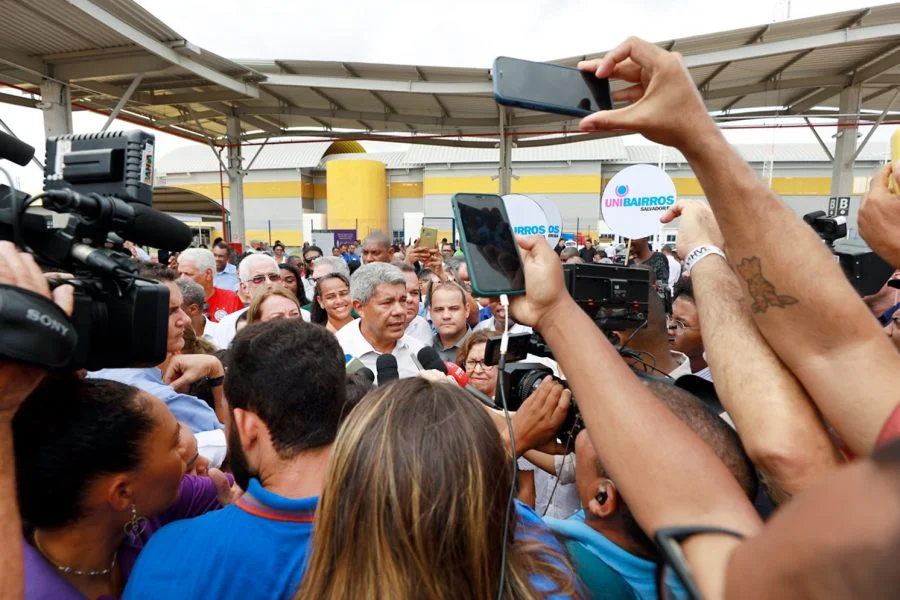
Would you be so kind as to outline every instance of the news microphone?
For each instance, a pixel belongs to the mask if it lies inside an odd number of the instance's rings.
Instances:
[[[366,380],[370,385],[374,385],[375,379],[375,373],[370,369],[366,367],[362,367],[356,371],[355,370],[355,375]]]
[[[389,353],[379,355],[376,361],[376,367],[378,386],[382,386],[400,378],[399,377],[398,364],[395,356]]]
[[[180,251],[190,246],[193,240],[193,235],[189,227],[177,219],[143,204],[128,203],[117,198],[95,194],[85,195],[69,190],[55,190],[48,192],[47,209],[66,212],[73,210],[89,219],[118,233],[124,238],[138,245],[147,245],[155,248],[174,251]]]
[[[492,399],[469,383],[469,377],[459,365],[449,362],[445,363],[446,372],[456,381],[458,385],[484,404],[491,408],[497,409],[499,408]]]
[[[425,346],[419,350],[416,357],[423,370],[435,370],[440,371],[445,374],[449,374],[444,362],[434,348],[429,346]]]
[[[0,159],[6,159],[20,166],[26,166],[33,157],[35,153],[35,148],[25,143],[13,136],[0,131]]]

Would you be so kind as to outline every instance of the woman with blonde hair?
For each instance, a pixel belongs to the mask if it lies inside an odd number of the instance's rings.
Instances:
[[[297,318],[301,316],[299,301],[295,295],[282,286],[274,285],[270,287],[259,288],[255,294],[247,311],[247,324],[281,318]]]
[[[532,510],[517,502],[507,514],[511,491],[511,461],[496,428],[484,409],[457,386],[410,377],[382,387],[362,400],[343,423],[335,442],[316,519],[310,559],[298,598],[359,598],[401,600],[412,598],[494,600],[502,588],[501,598],[580,598],[577,580],[561,547]]]

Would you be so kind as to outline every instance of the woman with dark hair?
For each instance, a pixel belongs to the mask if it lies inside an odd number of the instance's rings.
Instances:
[[[333,272],[322,277],[316,282],[314,298],[311,307],[311,322],[325,326],[330,331],[335,333],[343,327],[354,320],[352,313],[352,302],[350,296],[350,285],[349,280],[344,274]]]
[[[580,598],[577,580],[562,549],[534,512],[517,502],[506,519],[511,490],[511,460],[497,430],[484,408],[457,386],[408,377],[370,393],[354,408],[340,429],[333,448],[317,515],[310,559],[298,598],[472,599],[515,598]]]
[[[12,421],[18,500],[24,527],[25,597],[60,600],[120,596],[139,553],[154,532],[170,521],[196,516],[221,506],[220,500],[230,499],[227,480],[216,470],[214,478],[185,476],[184,446],[180,441],[182,427],[161,400],[136,388],[121,383],[100,379],[81,379],[69,374],[45,380],[23,403]]]
[[[301,306],[305,306],[309,301],[306,296],[304,288],[302,284],[302,275],[299,269],[293,265],[288,263],[284,263],[279,265],[282,286],[292,292],[298,298]]]

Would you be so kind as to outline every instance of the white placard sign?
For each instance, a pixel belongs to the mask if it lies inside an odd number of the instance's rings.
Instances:
[[[674,205],[677,199],[673,181],[665,172],[653,165],[640,164],[628,167],[615,175],[608,184],[602,195],[601,202],[602,217],[611,230],[618,235],[630,238],[642,238],[655,234],[661,227],[660,218],[667,209]]]
[[[502,197],[504,202],[514,233],[521,236],[536,235],[542,235],[554,246],[560,235],[560,225],[558,221],[552,222],[541,204],[531,197],[519,194],[509,194]],[[560,214],[557,209],[556,215]]]
[[[554,202],[546,196],[539,195],[535,195],[530,198],[542,208],[547,218],[548,226],[546,238],[551,247],[556,247],[557,243],[561,236],[561,230],[562,220],[560,212],[558,208]]]

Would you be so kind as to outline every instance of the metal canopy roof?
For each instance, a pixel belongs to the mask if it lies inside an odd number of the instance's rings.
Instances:
[[[153,192],[153,207],[158,210],[169,213],[182,213],[210,217],[221,217],[224,209],[220,203],[202,194],[175,186],[170,184],[169,186],[155,186]],[[230,211],[226,209],[224,214],[228,215]]]
[[[289,136],[347,138],[373,133],[405,135],[404,141],[461,146],[496,147],[500,116],[492,96],[489,68],[481,69],[285,60],[231,62],[191,44],[131,0],[1,0],[5,15],[0,25],[0,80],[31,94],[33,99],[0,93],[0,101],[34,107],[43,77],[70,83],[74,107],[109,113],[130,88],[135,88],[120,117],[198,141],[224,142],[227,116],[239,116],[242,140]],[[900,3],[662,42],[658,45],[681,52],[712,113],[720,120],[780,115],[834,116],[841,88],[858,83],[862,85],[861,104],[864,119],[877,119],[877,113],[890,108],[900,86]],[[507,131],[518,136],[518,148],[603,137],[579,135],[575,119],[514,109]],[[568,65],[603,53],[556,60]]]

